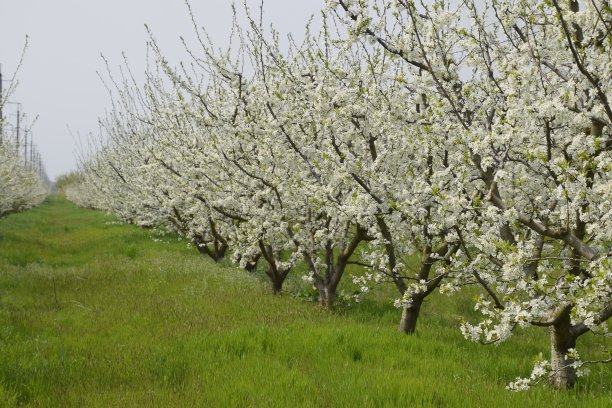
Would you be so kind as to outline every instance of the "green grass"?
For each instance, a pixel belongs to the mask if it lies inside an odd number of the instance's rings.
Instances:
[[[505,383],[530,372],[533,357],[548,350],[547,332],[533,329],[522,333],[499,347],[474,345],[462,339],[457,328],[459,314],[469,311],[469,294],[454,298],[436,297],[426,303],[416,336],[408,337],[395,331],[399,313],[382,294],[360,304],[330,312],[289,295],[271,296],[262,277],[208,261],[181,242],[155,242],[148,231],[115,223],[112,217],[77,208],[56,196],[37,209],[0,220],[0,406],[143,406],[376,407],[391,406],[414,407],[605,407],[612,406],[610,366],[595,367],[573,392],[558,392],[544,386],[516,394],[505,391]],[[287,285],[292,292],[300,285],[297,277]],[[580,343],[595,342],[588,337]]]

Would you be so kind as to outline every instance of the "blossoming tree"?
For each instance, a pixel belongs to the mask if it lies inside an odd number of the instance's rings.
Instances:
[[[411,83],[427,100],[431,120],[454,135],[453,145],[463,153],[463,160],[453,164],[473,169],[474,182],[465,188],[480,191],[481,198],[464,209],[478,214],[478,221],[461,231],[460,239],[470,260],[456,280],[458,285],[472,281],[475,271],[487,294],[476,306],[486,317],[481,323],[462,326],[466,337],[487,343],[506,340],[516,328],[529,325],[549,328],[551,335],[551,362],[539,364],[531,378],[511,383],[511,388],[523,389],[548,373],[552,384],[558,388],[573,387],[577,370],[584,362],[575,360],[577,339],[587,332],[607,336],[606,320],[612,317],[610,251],[610,192],[612,188],[610,160],[612,111],[610,104],[610,6],[605,2],[516,1],[464,2],[455,7],[445,2],[419,3],[400,0],[390,2],[332,0],[329,5],[338,9],[355,36],[367,38],[412,69]]]

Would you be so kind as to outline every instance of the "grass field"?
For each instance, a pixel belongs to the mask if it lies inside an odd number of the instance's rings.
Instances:
[[[155,242],[148,231],[115,223],[112,217],[79,208],[55,196],[39,208],[0,220],[0,405],[54,407],[194,406],[211,407],[240,406],[277,407],[309,406],[338,407],[400,406],[405,407],[612,407],[612,366],[599,366],[571,392],[559,392],[543,386],[518,394],[505,391],[505,385],[517,376],[529,374],[535,355],[548,352],[547,333],[541,329],[523,332],[501,346],[480,346],[463,340],[457,328],[459,315],[470,309],[469,294],[454,298],[434,297],[425,306],[416,336],[408,337],[395,331],[400,312],[382,295],[356,305],[342,307],[332,313],[289,294],[278,296],[271,295],[263,279],[227,265],[215,265],[181,242]],[[288,283],[289,293],[297,289],[301,282],[298,276]],[[595,341],[587,336],[581,344]]]

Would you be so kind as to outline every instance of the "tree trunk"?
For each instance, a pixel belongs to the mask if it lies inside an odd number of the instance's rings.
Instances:
[[[279,294],[282,292],[282,288],[284,281],[284,279],[280,278],[274,278],[276,279],[271,279],[272,291],[274,295]]]
[[[285,271],[279,270],[271,266],[269,270],[266,273],[268,277],[271,284],[271,289],[274,294],[278,294],[282,292],[282,288],[289,271]]]
[[[215,262],[218,262],[225,257],[226,252],[228,248],[226,244],[215,241]]]
[[[414,334],[416,330],[416,326],[417,322],[420,312],[422,304],[424,299],[417,297],[412,300],[411,305],[404,305],[401,320],[399,326],[399,330],[404,333],[410,335]]]
[[[196,247],[201,254],[210,257],[214,262],[218,262],[225,256],[228,246],[224,243],[220,242],[215,239],[211,246],[201,238],[196,238],[192,241]]]
[[[271,283],[272,290],[275,295],[282,291],[282,286],[290,270],[279,269],[277,254],[270,245],[266,244],[261,240],[259,241],[260,253],[268,264],[269,267],[266,273]],[[255,268],[260,257],[259,255],[254,258],[253,270]]]
[[[256,270],[258,263],[259,260],[261,256],[261,254],[257,254],[254,258],[248,261],[245,267],[245,270],[248,272],[253,272]]]
[[[567,356],[569,348],[575,348],[576,342],[576,337],[571,334],[570,329],[571,325],[569,311],[560,322],[551,327],[551,365],[552,371],[550,379],[551,385],[558,389],[573,389],[576,379],[576,369],[572,366],[574,359]]]
[[[335,302],[336,294],[335,287],[331,286],[325,286],[319,289],[320,299],[320,305],[326,308],[331,309]]]

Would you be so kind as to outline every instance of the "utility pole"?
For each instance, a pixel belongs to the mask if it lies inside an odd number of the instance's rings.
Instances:
[[[35,146],[33,140],[33,133],[34,132],[30,131],[30,156],[29,160],[31,168],[34,168],[35,166],[34,158],[35,154]]]
[[[27,149],[28,143],[28,134],[27,127],[24,133],[24,168],[27,168],[28,162],[28,153]]]
[[[16,140],[17,156],[19,152],[20,132],[20,111],[19,106],[18,104],[17,111],[16,131]]]

